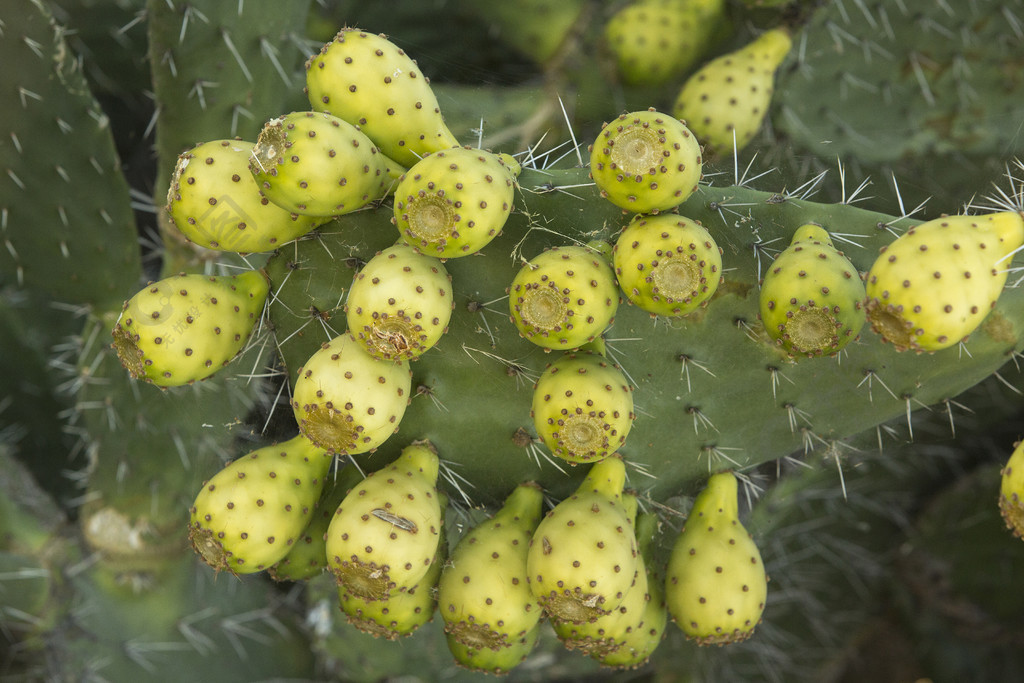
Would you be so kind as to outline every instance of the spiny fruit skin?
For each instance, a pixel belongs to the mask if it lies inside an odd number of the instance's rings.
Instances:
[[[527,574],[531,590],[552,620],[580,623],[591,621],[610,613],[621,604],[637,578],[638,554],[633,522],[636,510],[634,497],[632,509],[622,494],[625,481],[625,465],[618,456],[612,456],[593,465],[574,494],[560,503],[541,521],[532,538],[527,558]]]
[[[403,175],[395,191],[393,222],[405,241],[422,252],[443,259],[470,255],[480,250],[500,233],[512,209],[518,169],[508,167],[500,157],[483,150],[462,147],[435,152],[420,160]]]
[[[409,245],[399,244],[379,252],[357,273],[349,290],[345,309],[349,331],[373,358],[389,361],[415,360],[438,342],[447,330],[454,304],[450,275],[438,259],[418,253]]]
[[[350,595],[366,601],[385,599],[415,587],[428,572],[437,551],[443,519],[439,496],[435,487],[439,469],[438,456],[429,442],[414,442],[404,448],[400,456],[388,466],[373,473],[351,490],[337,510],[327,532],[326,545],[329,567],[338,582]]]
[[[1017,212],[1001,212],[985,215],[946,216],[928,221],[912,228],[881,250],[866,277],[866,312],[873,329],[898,350],[935,351],[957,345],[978,327],[995,305],[1007,278],[1007,257],[1024,243],[1024,220]]]
[[[705,305],[715,293],[723,278],[721,249],[707,230],[697,222],[674,214],[664,214],[655,216],[637,216],[620,234],[613,249],[613,263],[619,284],[629,301],[651,315],[684,316]]]
[[[426,78],[411,58],[384,36],[368,33],[356,28],[344,28],[306,63],[306,91],[313,110],[329,112],[359,127],[388,156],[408,169],[421,158],[433,152],[459,146],[458,142],[444,123],[436,97]]]
[[[258,323],[269,292],[269,281],[262,271],[253,270],[234,276],[211,276],[181,273],[150,284],[126,302],[112,332],[114,347],[123,365],[133,377],[164,387],[188,384],[208,377],[227,364],[241,351]]]
[[[215,570],[227,570],[234,574],[254,573],[270,567],[287,555],[310,521],[314,507],[324,488],[324,480],[333,459],[331,455],[312,445],[305,437],[297,436],[287,441],[256,450],[230,463],[204,484],[190,509],[189,537],[195,551]]]
[[[768,335],[790,354],[797,356],[833,355],[857,337],[866,320],[863,306],[865,288],[857,268],[834,245],[827,231],[820,226],[809,224],[797,228],[789,246],[775,259],[764,278],[759,295],[760,315]]]
[[[526,563],[530,539],[542,516],[543,494],[539,486],[529,481],[520,485],[509,495],[501,509],[490,519],[478,524],[459,541],[442,573],[438,586],[439,610],[450,638],[470,648],[500,650],[512,647],[536,627],[542,615],[541,606],[532,595],[526,575]]]
[[[677,96],[672,111],[673,115],[685,122],[705,147],[706,153],[711,154],[745,147],[760,127],[767,113],[774,89],[774,74],[791,49],[792,41],[786,29],[776,28],[766,31],[745,47],[710,61],[689,77]]]
[[[379,361],[368,354],[363,345],[349,333],[344,333],[326,343],[299,368],[293,390],[292,407],[301,432],[315,444],[333,453],[353,455],[373,451],[397,430],[411,396],[411,374],[405,361]]]
[[[616,120],[605,125],[590,148],[590,174],[603,196],[620,208],[635,213],[658,213],[678,206],[694,192],[702,175],[702,159],[700,145],[686,124],[668,115],[651,110],[621,114]]]
[[[669,612],[686,636],[701,645],[722,645],[745,640],[752,634],[763,613],[767,592],[767,578],[759,550],[738,518],[737,481],[731,471],[712,475],[705,489],[697,496],[683,530],[674,543],[666,570],[665,596]]]
[[[452,633],[446,633],[446,640],[450,652],[458,665],[469,670],[498,675],[505,675],[527,658],[536,646],[542,628],[542,624],[537,624],[534,628],[511,643],[509,647],[494,649],[467,645],[456,639]]]
[[[304,235],[329,219],[325,217],[299,215],[277,205],[262,195],[248,168],[255,144],[238,140],[216,140],[199,144],[179,156],[167,195],[166,212],[177,229],[193,243],[210,249],[243,253],[267,252]]]
[[[619,300],[618,288],[611,267],[601,255],[588,248],[575,246],[562,246],[549,249],[536,256],[519,270],[508,290],[511,319],[519,331],[527,340],[546,349],[572,350],[589,342],[601,335],[614,319]]]
[[[268,121],[260,133],[251,155],[249,169],[261,192],[279,207],[297,214],[320,216],[334,216],[349,213],[385,196],[393,186],[395,174],[401,173],[396,163],[381,153],[370,139],[349,122],[323,112],[294,112]]]
[[[1018,442],[1001,473],[1001,482],[999,500],[999,509],[1006,524],[1016,537],[1024,539],[1024,442]]]
[[[553,454],[573,464],[599,461],[614,453],[623,445],[635,419],[632,389],[622,371],[599,354],[581,353],[565,355],[547,368],[534,387],[531,412],[537,434]]]

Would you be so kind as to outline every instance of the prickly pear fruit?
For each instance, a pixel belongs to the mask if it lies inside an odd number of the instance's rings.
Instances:
[[[268,575],[276,581],[302,581],[320,575],[327,566],[325,534],[338,507],[351,488],[362,480],[363,476],[355,466],[345,466],[334,476],[328,473],[323,492],[313,511],[309,523],[286,556],[268,569]]]
[[[632,586],[637,575],[638,557],[633,521],[636,512],[635,497],[631,509],[623,495],[626,467],[619,456],[611,456],[593,465],[574,494],[560,503],[541,521],[532,538],[527,558],[527,574],[531,590],[552,620],[584,623],[610,613],[620,605]]]
[[[344,120],[323,112],[294,112],[268,121],[260,133],[251,155],[249,170],[260,190],[269,200],[286,210],[298,214],[320,216],[334,216],[349,213],[385,196],[392,188],[395,176],[401,172],[396,163],[388,158],[356,127]]]
[[[507,166],[500,157],[483,150],[467,148],[454,148],[433,153],[420,160],[403,175],[395,191],[393,222],[406,242],[424,253],[444,259],[470,255],[480,250],[500,233],[512,209],[517,171]]]
[[[457,663],[461,666],[470,670],[499,675],[505,675],[526,659],[536,646],[542,626],[538,624],[526,634],[517,638],[509,647],[496,649],[485,647],[467,645],[459,641],[450,633],[446,633],[446,639],[449,649]]]
[[[760,315],[768,335],[793,356],[833,355],[857,337],[865,321],[863,306],[865,288],[857,268],[834,245],[827,231],[820,226],[809,224],[797,228],[789,246],[774,261],[765,276],[760,291]]]
[[[411,374],[405,361],[389,362],[379,361],[368,354],[361,343],[346,332],[326,343],[299,368],[293,390],[292,406],[301,432],[315,444],[333,453],[353,455],[374,450],[396,431],[409,402],[411,387]]]
[[[239,140],[216,140],[199,144],[179,156],[167,195],[166,211],[172,222],[183,235],[195,244],[215,250],[248,253],[268,252],[303,235],[329,219],[325,217],[298,215],[271,202],[262,195],[248,168],[255,144]]]
[[[535,257],[519,270],[508,290],[511,319],[523,337],[545,349],[571,350],[589,342],[601,335],[614,319],[619,299],[618,288],[611,268],[603,256],[588,248],[576,246],[553,247]]]
[[[613,249],[613,263],[619,284],[630,302],[653,315],[682,316],[692,312],[705,304],[715,293],[722,279],[721,250],[711,235],[699,223],[675,214],[654,216],[637,216],[620,234]]]
[[[427,79],[410,57],[384,36],[368,33],[355,28],[344,28],[306,63],[306,92],[313,110],[329,112],[357,126],[388,156],[407,168],[430,153],[458,146],[458,142],[444,123],[436,97]]]
[[[590,174],[603,196],[620,208],[635,213],[656,213],[678,206],[694,192],[702,175],[702,159],[700,145],[686,124],[670,116],[651,109],[621,115],[615,120],[605,125],[590,148]]]
[[[745,640],[752,634],[763,613],[767,591],[767,578],[759,550],[738,518],[737,481],[731,471],[713,474],[705,488],[696,498],[683,530],[673,545],[666,572],[665,596],[669,612],[686,636],[701,645],[721,645]]]
[[[622,371],[599,354],[579,353],[565,355],[547,368],[534,387],[531,412],[537,434],[553,454],[573,464],[599,461],[617,451],[624,443],[634,420],[632,389]]]
[[[439,498],[435,487],[439,469],[438,456],[429,442],[414,442],[403,449],[399,457],[389,465],[373,473],[351,490],[337,510],[327,532],[326,545],[329,566],[340,586],[353,596],[365,600],[380,600],[410,589],[418,584],[430,568],[438,547],[443,517]]]
[[[1016,443],[1014,450],[1002,471],[999,501],[999,508],[1008,528],[1019,538],[1024,539],[1024,441]]]
[[[684,121],[704,146],[706,153],[711,154],[746,146],[760,127],[768,111],[774,88],[774,74],[791,49],[792,41],[787,30],[783,28],[775,28],[764,32],[743,48],[710,61],[689,77],[678,94],[672,110],[673,115]]]
[[[238,574],[258,572],[271,566],[287,555],[309,522],[325,484],[324,480],[333,459],[331,455],[313,445],[305,437],[297,436],[287,441],[258,449],[230,463],[204,484],[190,509],[189,538],[194,549],[212,568]]]
[[[262,271],[253,270],[234,276],[210,276],[183,273],[149,284],[126,302],[112,332],[113,345],[123,365],[133,377],[164,387],[188,384],[208,377],[227,364],[241,351],[258,323],[269,292],[268,279]]]
[[[421,254],[408,245],[398,244],[380,252],[370,259],[355,277],[349,290],[345,309],[349,331],[372,357],[387,361],[414,360],[436,344],[447,329],[454,303],[451,278],[439,259]]]
[[[463,536],[454,550],[438,584],[439,611],[445,622],[445,629],[451,638],[470,648],[498,650],[513,647],[537,625],[542,615],[541,606],[532,595],[526,575],[526,561],[530,539],[542,516],[543,494],[539,486],[529,481],[520,485],[509,495],[501,509],[490,519],[482,522]]]
[[[874,330],[898,350],[934,351],[956,345],[977,328],[995,305],[1007,278],[1008,256],[1024,243],[1024,220],[1017,212],[1001,212],[985,215],[948,216],[931,220],[912,228],[881,250],[866,276],[867,317]]]

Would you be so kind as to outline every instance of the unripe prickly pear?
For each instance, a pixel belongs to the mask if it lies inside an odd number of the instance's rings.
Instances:
[[[264,272],[253,270],[234,276],[210,276],[182,273],[148,285],[126,302],[112,332],[114,347],[122,363],[132,376],[163,387],[187,384],[208,377],[227,364],[242,350],[259,320],[269,292],[269,283]]]
[[[349,290],[345,309],[349,331],[373,358],[389,361],[414,360],[436,344],[447,329],[453,307],[453,294],[450,275],[438,259],[421,254],[407,244],[397,244],[378,253],[357,273]]]
[[[256,450],[230,463],[204,484],[190,510],[189,537],[194,549],[212,568],[239,574],[258,572],[271,566],[287,555],[310,521],[314,507],[324,488],[324,480],[333,459],[331,455],[312,445],[305,437],[298,436],[284,442]]]
[[[745,640],[752,634],[763,613],[767,591],[767,578],[759,550],[738,518],[737,479],[729,471],[712,475],[706,487],[697,497],[686,521],[686,525],[674,544],[666,571],[665,595],[669,612],[687,637],[702,645],[721,645]]]
[[[668,115],[651,110],[621,114],[616,120],[605,125],[590,148],[590,174],[604,197],[620,208],[635,213],[656,213],[678,206],[694,192],[702,175],[701,150],[697,140],[684,123]]]
[[[1017,443],[1001,474],[1001,485],[999,499],[999,508],[1008,528],[1019,538],[1024,539],[1024,441]]]
[[[509,496],[501,509],[490,519],[480,523],[461,539],[452,554],[438,584],[439,611],[446,624],[445,629],[450,638],[470,648],[498,650],[512,647],[536,627],[542,615],[541,606],[532,595],[526,574],[526,560],[531,536],[542,516],[543,493],[537,484],[530,482],[519,485]]]
[[[444,259],[470,255],[480,250],[500,233],[512,209],[517,169],[508,167],[500,157],[483,150],[467,148],[454,148],[433,153],[420,160],[403,175],[395,192],[393,221],[406,242],[426,254]]]
[[[722,279],[721,250],[711,235],[699,223],[674,214],[654,216],[637,216],[622,232],[614,245],[613,262],[619,284],[630,302],[653,315],[682,316],[692,312],[705,304],[715,293]]]
[[[394,161],[389,159],[356,127],[344,120],[323,112],[294,112],[267,122],[260,133],[251,155],[249,169],[261,192],[271,201],[286,210],[298,214],[320,216],[334,216],[349,213],[385,196],[392,188],[401,170]]]
[[[306,90],[312,109],[328,112],[358,126],[388,156],[407,168],[429,153],[458,146],[458,142],[444,123],[437,100],[426,78],[413,60],[384,36],[368,33],[355,28],[344,28],[306,63]]]
[[[504,675],[526,659],[536,646],[541,630],[541,624],[538,624],[526,634],[518,638],[506,648],[493,649],[486,647],[470,646],[458,641],[451,632],[446,634],[446,639],[449,649],[457,664],[470,670],[499,675]]]
[[[553,454],[573,464],[599,461],[617,451],[624,443],[634,420],[632,389],[621,369],[598,354],[580,353],[565,355],[547,368],[534,387],[531,412],[537,433]]]
[[[702,143],[709,154],[744,148],[760,127],[767,113],[773,92],[775,72],[790,51],[792,41],[786,29],[776,28],[764,32],[745,47],[710,61],[689,77],[677,96],[672,111],[674,116],[684,121]]]
[[[293,390],[292,406],[301,432],[315,444],[333,453],[353,455],[374,450],[396,431],[409,402],[411,387],[411,374],[405,362],[379,361],[368,354],[361,343],[346,332],[326,343],[299,368]]]
[[[324,217],[298,215],[275,204],[262,195],[248,168],[255,144],[238,140],[216,140],[200,144],[179,156],[168,192],[166,210],[172,222],[182,234],[195,244],[215,250],[245,253],[254,253],[271,251],[305,234],[329,219]]]
[[[443,519],[439,496],[435,487],[439,469],[438,456],[429,442],[415,442],[403,449],[401,455],[388,466],[371,474],[349,492],[336,512],[327,532],[326,545],[329,566],[340,586],[353,596],[365,600],[380,600],[415,587],[427,573],[437,552]]]
[[[874,330],[898,350],[934,351],[956,345],[977,328],[995,305],[1007,278],[1008,256],[1024,243],[1024,220],[1017,212],[1001,212],[985,215],[966,215],[941,217],[913,227],[880,251],[866,278],[867,317]]]
[[[527,573],[531,590],[552,620],[580,623],[591,621],[610,613],[620,605],[632,586],[637,575],[638,555],[633,523],[636,512],[635,498],[624,499],[625,465],[618,456],[611,456],[593,465],[574,494],[560,503],[541,521],[531,541],[527,559]]]
[[[765,276],[760,291],[760,315],[768,335],[789,353],[798,356],[833,355],[857,337],[865,321],[863,306],[865,290],[860,274],[849,260],[835,248],[827,231],[817,225],[809,224],[797,228],[789,246],[774,261]]]
[[[551,248],[535,257],[520,269],[509,288],[509,302],[512,321],[526,339],[545,349],[572,350],[599,337],[613,320],[619,301],[618,287],[611,268],[603,256],[586,247],[564,246]]]

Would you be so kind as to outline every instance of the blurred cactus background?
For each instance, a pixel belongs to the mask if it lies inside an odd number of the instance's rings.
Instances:
[[[448,501],[437,562],[523,482],[537,481],[547,510],[576,490],[588,468],[554,458],[530,420],[532,386],[556,358],[517,335],[504,293],[522,264],[550,246],[613,243],[631,216],[601,196],[588,174],[589,149],[606,123],[629,111],[685,112],[683,86],[691,75],[768,33],[787,49],[746,86],[770,97],[736,96],[735,145],[716,142],[691,126],[704,145],[703,180],[678,213],[707,227],[722,252],[722,282],[707,305],[681,319],[650,315],[624,300],[599,346],[627,379],[637,414],[621,452],[640,512],[659,527],[644,559],[658,576],[697,493],[713,471],[733,469],[740,480],[740,517],[759,548],[770,580],[763,620],[743,643],[699,647],[672,624],[647,664],[614,670],[564,645],[546,624],[509,681],[680,681],[949,682],[1017,680],[1024,665],[1024,545],[1005,527],[997,505],[1001,468],[1024,433],[1024,292],[1018,259],[1006,262],[1007,286],[984,324],[964,343],[933,353],[898,352],[868,326],[839,354],[797,359],[769,338],[757,312],[760,281],[801,224],[822,224],[858,272],[866,273],[882,247],[913,225],[948,214],[1024,211],[1024,0],[4,0],[0,5],[0,474],[0,679],[7,681],[474,681],[486,678],[454,661],[440,616],[394,641],[348,624],[329,571],[295,579],[294,566],[237,576],[210,568],[189,545],[189,509],[205,482],[235,458],[297,435],[291,396],[300,366],[345,327],[344,296],[364,261],[397,241],[391,197],[330,220],[303,237],[260,255],[202,248],[182,234],[165,211],[179,156],[202,142],[238,138],[253,144],[269,119],[310,109],[304,64],[344,26],[388,36],[427,76],[448,130],[461,144],[514,156],[522,168],[505,230],[478,255],[447,260],[455,301],[446,335],[411,366],[413,390],[397,433],[375,452],[351,457],[323,498],[336,507],[343,477],[384,468],[413,440],[430,439],[441,462],[437,487]],[[175,274],[232,275],[264,268],[272,293],[251,337],[231,363],[203,381],[162,388],[129,375],[111,342],[124,303],[149,283]]]

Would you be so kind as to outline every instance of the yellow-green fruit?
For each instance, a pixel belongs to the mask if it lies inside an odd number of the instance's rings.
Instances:
[[[1024,442],[1018,442],[1015,446],[1014,450],[1002,471],[999,501],[999,508],[1008,528],[1019,538],[1024,539]]]
[[[468,148],[454,148],[433,153],[420,160],[403,175],[395,193],[393,222],[406,242],[425,254],[444,259],[470,255],[480,250],[500,233],[512,209],[516,177],[521,166],[507,155],[508,163],[499,156],[483,150]]]
[[[216,140],[199,144],[178,158],[167,196],[166,211],[171,221],[184,236],[197,245],[215,250],[245,253],[255,253],[271,251],[307,233],[317,226],[327,221],[328,217],[301,215],[282,208],[262,195],[248,168],[255,144],[238,140]]]
[[[745,640],[752,634],[763,613],[767,592],[767,577],[759,550],[738,518],[737,481],[731,471],[712,475],[706,487],[697,497],[686,521],[686,525],[674,544],[666,571],[665,596],[669,612],[686,636],[701,645],[721,645]]]
[[[543,493],[539,486],[531,482],[519,485],[506,500],[502,508],[490,519],[480,523],[460,539],[445,568],[438,584],[439,610],[450,638],[470,648],[499,650],[513,647],[537,625],[542,615],[541,607],[532,594],[526,575],[526,561],[530,539],[542,515]]]
[[[684,123],[668,115],[651,110],[621,114],[616,120],[605,125],[590,148],[590,175],[604,197],[620,208],[635,213],[658,213],[678,206],[694,192],[702,175],[702,158],[699,142]]]
[[[624,443],[634,420],[632,389],[621,369],[598,354],[580,353],[565,355],[546,369],[534,387],[531,412],[536,432],[553,454],[573,464],[599,461],[616,452]]]
[[[675,214],[665,214],[656,216],[637,216],[620,234],[613,249],[613,263],[619,284],[630,302],[652,315],[681,316],[691,313],[707,303],[714,294],[722,280],[722,266],[721,249],[707,230],[697,222]]]
[[[828,232],[819,226],[810,224],[797,228],[789,246],[775,259],[764,278],[759,295],[760,315],[768,335],[790,354],[797,356],[833,355],[857,337],[865,321],[863,306],[865,287],[857,269],[833,244]]]
[[[436,97],[427,79],[408,55],[385,37],[353,28],[344,28],[306,63],[306,91],[313,110],[328,112],[355,125],[380,148],[383,153],[406,168],[413,166],[419,159],[433,152],[459,146],[458,142],[444,123]]]
[[[256,450],[232,462],[204,483],[190,510],[189,537],[194,549],[212,568],[237,574],[253,573],[270,567],[286,556],[311,520],[314,508],[322,492],[332,456],[299,435],[287,441]]]
[[[672,111],[673,115],[684,121],[704,146],[708,154],[741,149],[747,145],[761,126],[769,108],[774,88],[774,74],[791,49],[792,41],[786,29],[777,28],[766,31],[745,47],[710,61],[689,77],[677,96]]]
[[[396,431],[410,399],[411,374],[406,363],[377,360],[368,354],[362,344],[347,332],[322,345],[299,369],[293,389],[292,406],[301,433],[319,446],[334,453],[351,455],[373,451]]]
[[[449,649],[457,664],[470,670],[497,675],[505,675],[527,658],[536,646],[542,626],[538,624],[526,634],[518,638],[508,647],[496,649],[466,645],[458,640],[450,633],[446,633],[446,639]]]
[[[615,610],[622,603],[637,578],[638,554],[633,522],[636,512],[636,498],[623,496],[625,465],[618,456],[611,456],[593,465],[574,494],[554,507],[540,523],[532,538],[527,558],[527,574],[533,594],[541,603],[550,619],[577,623],[592,621]]]
[[[874,330],[898,350],[935,351],[957,345],[979,326],[995,305],[1007,279],[1010,254],[1024,243],[1024,219],[1016,212],[1001,212],[985,215],[946,216],[925,222],[908,230],[881,251],[866,277],[867,317]]]
[[[177,386],[205,379],[230,362],[243,348],[260,319],[269,291],[268,279],[263,272],[253,270],[234,276],[211,276],[181,273],[148,285],[126,302],[112,332],[114,347],[122,363],[132,376],[160,386]]]
[[[427,573],[437,552],[443,519],[440,500],[435,487],[439,469],[438,456],[429,442],[415,442],[403,449],[401,455],[388,466],[371,474],[349,492],[336,512],[327,532],[326,545],[329,566],[339,585],[354,597],[365,600],[382,600],[415,587]]]

